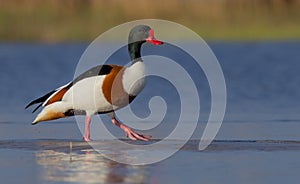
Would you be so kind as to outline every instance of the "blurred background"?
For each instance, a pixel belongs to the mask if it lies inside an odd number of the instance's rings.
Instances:
[[[253,0],[249,1],[241,0],[155,0],[148,1],[130,0],[114,0],[110,1],[100,0],[50,0],[46,1],[34,0],[0,0],[0,39],[4,41],[31,41],[54,42],[77,41],[91,41],[101,33],[109,29],[122,23],[138,19],[143,19],[150,18],[170,20],[184,25],[190,28],[207,40],[275,40],[296,39],[300,38],[300,0]]]

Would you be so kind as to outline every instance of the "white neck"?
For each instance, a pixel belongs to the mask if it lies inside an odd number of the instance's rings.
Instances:
[[[124,90],[130,95],[135,96],[142,90],[145,84],[145,66],[143,62],[142,61],[138,61],[134,63],[129,67],[125,69],[122,81]]]

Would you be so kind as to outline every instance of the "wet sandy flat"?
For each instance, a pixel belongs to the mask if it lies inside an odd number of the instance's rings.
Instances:
[[[89,144],[81,140],[81,134],[76,124],[67,122],[49,123],[33,126],[27,123],[0,123],[0,178],[9,183],[47,183],[186,183],[289,183],[298,182],[300,167],[300,141],[299,137],[300,123],[292,122],[260,123],[262,122],[224,123],[215,140],[203,151],[198,151],[199,139],[191,139],[186,143],[182,140],[165,140],[161,145],[155,145],[162,141],[159,137],[159,131],[165,131],[161,129],[153,133],[153,139],[148,142],[136,142],[125,139],[123,133],[119,135],[120,139],[109,140],[105,139],[94,140]],[[170,157],[154,164],[140,165],[127,165],[113,160],[132,163],[135,159],[144,158],[145,162],[154,160],[170,152],[176,153]],[[72,143],[72,154],[70,148],[70,143]],[[146,150],[144,146],[149,146]]]
[[[264,140],[243,140],[239,141],[219,140],[214,141],[205,151],[197,151],[199,140],[193,140],[189,141],[173,156],[163,161],[149,165],[136,166],[118,163],[109,159],[110,156],[119,157],[126,157],[126,153],[129,154],[131,150],[114,140],[93,141],[92,145],[97,145],[101,147],[101,150],[95,151],[91,145],[77,140],[41,139],[39,140],[4,140],[0,141],[0,177],[9,183],[18,183],[26,181],[26,183],[135,183],[181,183],[187,180],[189,183],[206,182],[245,182],[245,177],[249,183],[280,183],[284,181],[295,181],[298,177],[298,172],[300,169],[300,161],[299,157],[300,145],[300,141]],[[180,143],[178,140],[171,140],[159,149],[160,153],[177,148]],[[160,140],[153,140],[147,143],[149,146]],[[72,142],[72,152],[70,155],[70,142]],[[132,141],[124,140],[127,143],[132,144]],[[144,150],[135,150],[135,154]],[[139,145],[145,144],[139,141]]]
[[[102,149],[97,151],[119,150],[123,150],[130,149],[125,145],[114,140],[103,140],[93,141],[89,143],[84,142],[77,140],[56,140],[54,139],[44,140],[6,140],[0,141],[0,149],[7,149],[26,150],[31,151],[52,150],[52,151],[68,153],[70,152],[70,144],[72,144],[72,149],[73,153],[80,154],[84,154],[86,150],[92,151],[98,152],[92,149],[94,147],[101,147]],[[300,150],[300,141],[278,140],[216,140],[211,143],[205,150],[201,151],[198,150],[198,145],[201,140],[189,140],[184,146],[180,148],[181,151],[194,152],[209,152],[232,151],[293,151]],[[179,140],[168,140],[165,144],[159,148],[163,150],[174,149],[178,149],[183,142]],[[160,139],[153,139],[147,142],[138,141],[138,142],[133,141],[125,139],[119,141],[121,141],[129,144],[136,145],[150,145],[155,143],[161,141]],[[143,146],[139,148],[143,151]]]

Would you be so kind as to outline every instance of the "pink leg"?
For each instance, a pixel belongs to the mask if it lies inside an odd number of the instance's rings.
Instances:
[[[91,117],[90,116],[86,116],[85,121],[85,131],[82,139],[87,142],[90,142],[91,141],[90,136],[90,127]]]
[[[124,131],[126,135],[126,137],[128,137],[132,140],[138,140],[149,141],[151,137],[152,136],[146,135],[142,135],[135,132],[130,128],[123,124],[119,122],[114,118],[112,118],[112,123],[117,126],[121,128]]]

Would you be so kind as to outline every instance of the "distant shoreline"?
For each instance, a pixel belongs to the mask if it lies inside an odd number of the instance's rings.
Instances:
[[[268,1],[256,0],[247,1],[241,0],[212,0],[208,1],[182,0],[169,0],[161,1],[157,0],[147,1],[132,0],[116,1],[94,0],[83,1],[75,0],[67,0],[63,1],[57,0],[46,1],[32,0],[0,0],[0,41],[8,41],[29,42],[33,41],[55,43],[59,42],[86,41],[91,41],[105,31],[122,23],[139,19],[161,19],[173,21],[188,27],[197,33],[206,40],[211,41],[249,41],[253,40],[257,41],[266,40],[300,40],[300,0],[289,1],[285,0]]]

